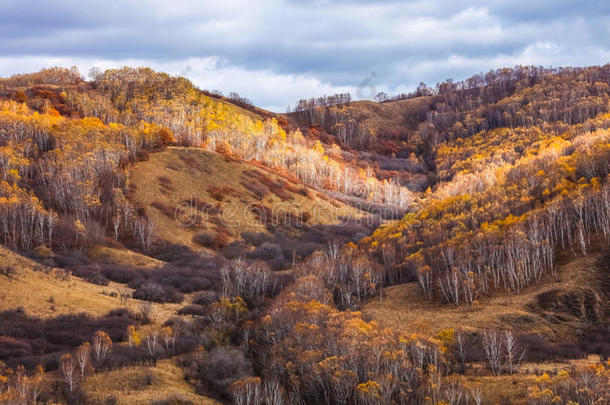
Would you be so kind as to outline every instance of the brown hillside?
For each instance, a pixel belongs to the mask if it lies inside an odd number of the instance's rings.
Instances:
[[[362,311],[382,325],[406,332],[415,331],[426,334],[435,334],[442,330],[452,328],[463,328],[472,332],[490,328],[511,329],[521,333],[533,333],[543,336],[552,341],[570,340],[576,339],[584,333],[594,324],[603,320],[608,314],[608,300],[606,287],[608,282],[608,273],[603,267],[603,261],[607,254],[602,249],[585,256],[574,257],[571,252],[564,252],[555,278],[549,277],[540,284],[531,286],[517,296],[504,292],[482,299],[479,306],[473,310],[447,305],[443,305],[427,300],[417,282],[392,286],[384,289],[383,301],[371,300]]]
[[[347,218],[361,218],[364,214],[355,208],[332,199],[317,191],[265,169],[215,153],[199,149],[171,147],[159,153],[153,153],[148,160],[137,164],[132,172],[130,185],[136,205],[145,208],[157,224],[156,235],[160,244],[164,241],[187,246],[197,250],[204,250],[209,246],[222,247],[231,241],[240,240],[246,232],[268,234],[280,229],[297,238],[304,227],[329,226],[339,225]],[[208,243],[196,243],[193,237],[203,233],[222,240]],[[176,214],[184,224],[177,223]]]

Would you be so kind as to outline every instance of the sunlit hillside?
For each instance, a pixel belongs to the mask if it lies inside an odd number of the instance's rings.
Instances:
[[[609,398],[610,374],[609,316],[610,164],[610,66],[551,69],[519,66],[476,75],[461,82],[446,81],[399,96],[378,95],[376,101],[355,101],[346,93],[299,101],[292,113],[274,114],[233,93],[230,97],[195,87],[189,80],[144,68],[93,70],[87,82],[76,69],[53,68],[0,80],[0,300],[0,403],[151,404],[235,403],[260,404],[602,404]]]

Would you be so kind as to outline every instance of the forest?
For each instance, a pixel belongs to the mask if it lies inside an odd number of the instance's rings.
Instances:
[[[0,273],[0,404],[52,403],[122,403],[119,392],[99,391],[95,378],[135,370],[143,377],[132,382],[131,391],[143,391],[155,384],[156,372],[171,364],[181,372],[188,390],[185,398],[164,394],[152,404],[194,403],[279,404],[603,404],[610,396],[608,308],[610,221],[610,65],[583,68],[547,68],[527,66],[495,70],[461,81],[419,86],[412,94],[378,96],[375,101],[355,101],[346,93],[299,101],[294,111],[282,114],[261,111],[236,93],[225,97],[198,89],[189,80],[144,68],[92,69],[87,80],[76,69],[54,68],[0,79],[0,242],[3,246]],[[208,186],[195,208],[215,219],[188,225],[195,234],[191,244],[181,243],[177,209],[166,201],[174,193],[180,204],[190,198],[179,193],[177,176],[212,177],[220,163],[235,169],[236,183]],[[390,305],[391,293],[416,283],[418,293],[406,298],[454,317],[455,324],[426,333],[423,323],[395,328],[370,312],[372,303]],[[339,222],[315,223],[310,211],[300,212],[299,225],[275,224],[263,218],[273,203],[292,201],[298,196],[343,209]],[[509,306],[527,296],[530,313],[503,323],[499,317],[470,329],[459,319],[480,314],[499,296]],[[162,190],[148,207],[139,200],[146,192],[135,169],[163,153],[177,160],[155,170],[153,182]],[[245,204],[259,231],[233,231],[219,221],[226,200]],[[558,280],[587,257],[588,291],[562,295]],[[85,292],[106,304],[90,309],[64,306],[60,287]],[[34,298],[46,310],[42,312],[21,304],[32,295],[22,289],[29,277],[40,283]],[[519,391],[517,399],[494,397],[494,383]],[[358,219],[374,216],[374,230],[354,226]],[[526,324],[543,312],[543,326]],[[558,332],[563,324],[574,332],[566,337]],[[123,259],[103,257],[99,252],[112,252]],[[381,207],[394,215],[377,215]],[[13,290],[19,302],[8,302]],[[351,209],[362,217],[348,218]],[[289,239],[301,231],[303,239]]]

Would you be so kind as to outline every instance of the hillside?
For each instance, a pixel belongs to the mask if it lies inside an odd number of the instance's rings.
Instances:
[[[130,175],[129,191],[136,207],[143,207],[156,224],[155,245],[176,244],[213,254],[216,250],[229,257],[251,257],[269,261],[274,267],[285,268],[293,259],[300,260],[318,249],[324,248],[329,241],[338,239],[358,241],[358,231],[362,236],[370,232],[376,221],[371,219],[368,228],[365,219],[369,214],[338,201],[293,179],[275,173],[265,168],[209,151],[170,147],[162,152],[151,154],[148,160],[136,164]]]
[[[385,289],[382,300],[372,300],[363,307],[363,313],[382,325],[403,331],[417,330],[421,333],[435,335],[442,331],[459,325],[463,329],[470,332],[480,332],[487,328],[510,329],[521,334],[535,334],[553,342],[575,341],[586,335],[592,326],[607,321],[610,310],[608,306],[607,287],[610,280],[605,265],[610,253],[601,242],[593,252],[583,257],[573,257],[571,252],[563,252],[557,270],[557,276],[546,279],[540,283],[527,288],[518,294],[499,292],[489,297],[481,298],[477,306],[468,311],[459,308],[443,306],[427,299],[416,282],[392,286]]]
[[[382,102],[353,101],[345,94],[304,101],[294,113],[279,115],[195,87],[190,81],[141,67],[96,71],[87,82],[75,70],[54,68],[0,80],[0,341],[0,402],[121,403],[292,403],[427,404],[506,403],[603,403],[609,395],[608,297],[610,206],[610,66],[552,69],[519,66],[478,75],[461,82],[448,81]]]

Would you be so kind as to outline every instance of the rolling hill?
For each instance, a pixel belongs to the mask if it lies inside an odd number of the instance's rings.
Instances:
[[[608,66],[552,69],[520,66],[477,75],[461,82],[448,81],[382,102],[352,101],[343,94],[302,102],[294,113],[277,114],[196,88],[190,81],[144,68],[110,69],[85,81],[75,70],[54,68],[0,80],[0,397],[0,402],[133,403],[260,403],[465,404],[465,397],[477,403],[602,403],[609,397],[608,292],[610,220],[610,70]]]

